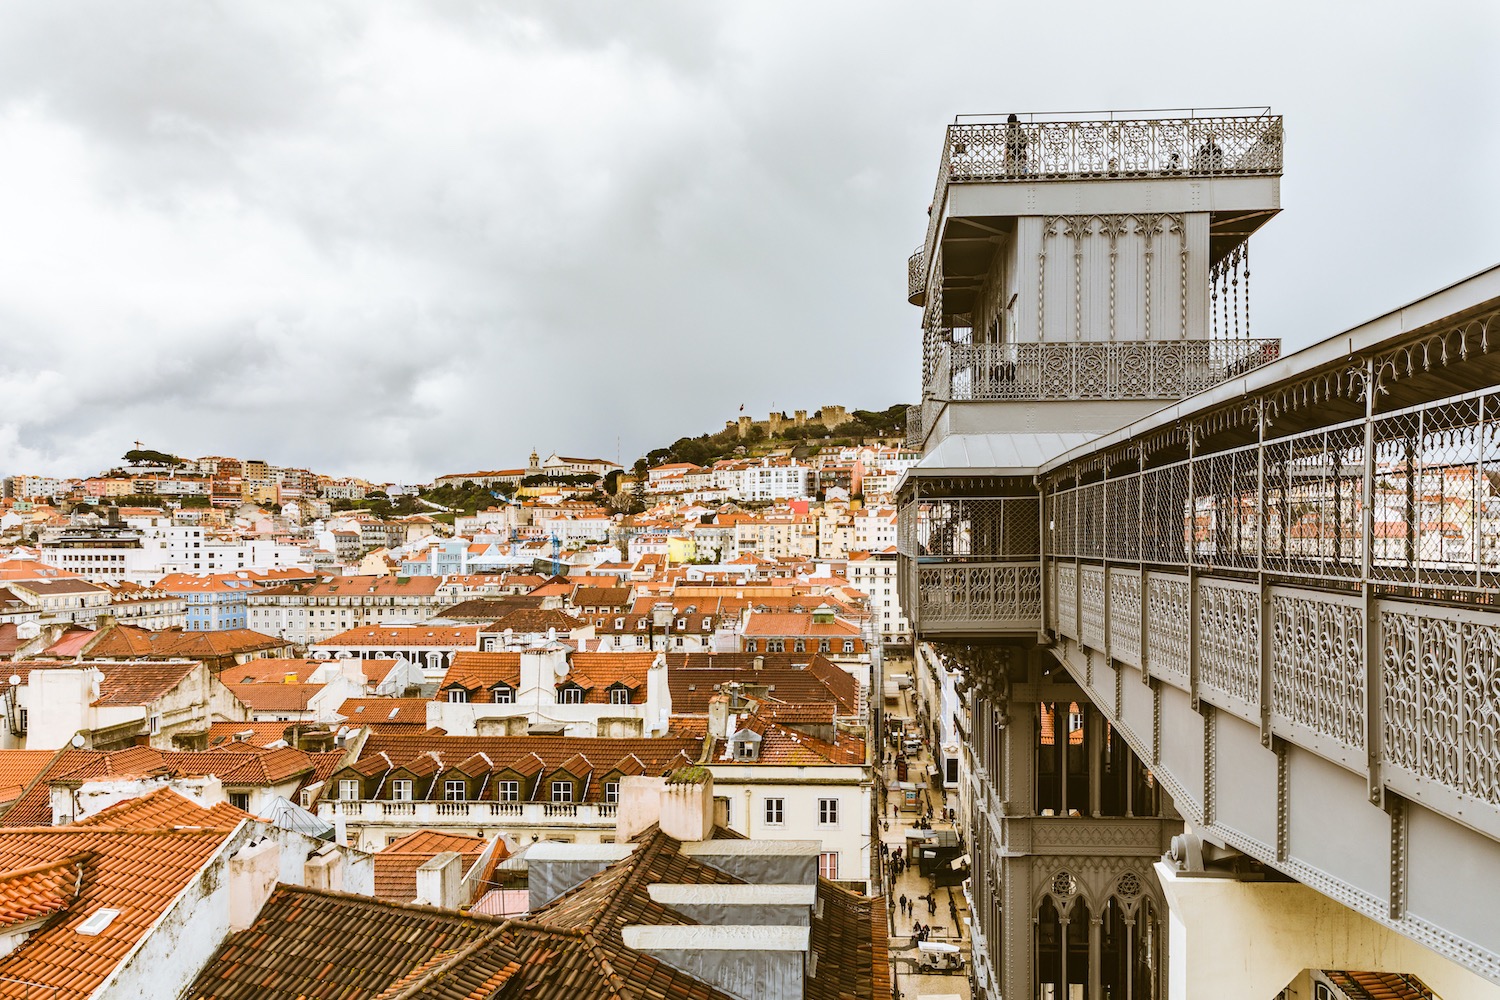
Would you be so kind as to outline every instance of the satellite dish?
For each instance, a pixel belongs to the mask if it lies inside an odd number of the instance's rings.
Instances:
[[[20,685],[21,679],[19,675],[13,673],[9,676],[8,681],[9,685],[13,687]]]
[[[76,734],[72,737],[71,744],[75,749],[81,749],[85,744],[85,740],[80,734]]]

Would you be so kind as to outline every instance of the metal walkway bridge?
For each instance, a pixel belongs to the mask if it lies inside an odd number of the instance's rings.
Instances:
[[[1500,666],[1500,268],[1495,268],[1044,461],[1028,476],[1013,468],[909,481],[899,515],[904,602],[923,638],[967,641],[1023,635],[1041,638],[1169,791],[1182,814],[1205,833],[1500,983]]]

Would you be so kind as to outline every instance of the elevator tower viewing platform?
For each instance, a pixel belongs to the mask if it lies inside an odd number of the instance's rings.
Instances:
[[[972,832],[971,926],[977,996],[1157,997],[1310,995],[1336,969],[1409,979],[1439,997],[1500,996],[1500,931],[1491,902],[1500,888],[1500,291],[1500,266],[1470,276],[1289,355],[1250,323],[1249,237],[1280,210],[1283,122],[1266,110],[966,117],[947,127],[924,245],[908,264],[908,300],[922,308],[922,403],[909,411],[909,441],[924,453],[898,484],[899,593],[922,659],[953,673],[967,718],[954,717],[966,827]]]
[[[922,445],[942,423],[943,435],[1006,431],[1099,432],[1276,357],[1278,341],[1253,338],[1249,324],[1248,237],[1280,210],[1282,120],[1265,109],[1217,109],[1204,111],[962,116],[947,128],[924,244],[908,262],[908,299],[923,308],[923,404],[914,411],[909,443]],[[1066,405],[1083,399],[1101,404],[1082,408]]]

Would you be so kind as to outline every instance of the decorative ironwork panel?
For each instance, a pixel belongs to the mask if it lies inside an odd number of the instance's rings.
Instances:
[[[907,406],[906,410],[904,443],[907,448],[920,448],[924,443],[923,420],[923,407],[919,404]]]
[[[1192,624],[1190,615],[1189,582],[1186,577],[1169,576],[1152,573],[1148,579],[1146,590],[1148,632],[1147,639],[1149,673],[1163,678],[1186,691],[1189,684],[1190,649]]]
[[[1132,666],[1140,667],[1142,595],[1141,578],[1139,571],[1111,568],[1109,572],[1109,610],[1110,650],[1113,657]]]
[[[1271,689],[1272,711],[1279,717],[1358,752],[1363,751],[1366,689],[1364,659],[1365,632],[1363,603],[1357,598],[1332,598],[1308,592],[1276,590],[1271,596],[1272,642]]]
[[[1057,629],[1058,633],[1077,639],[1077,575],[1075,566],[1068,564],[1056,565],[1058,622]]]
[[[962,123],[949,126],[939,192],[951,181],[1034,181],[1050,178],[1249,174],[1281,174],[1281,116],[1259,114],[1122,120],[1040,121]]]
[[[925,292],[927,275],[926,268],[925,247],[915,251],[908,259],[908,300],[913,299]]]
[[[919,566],[917,576],[919,600],[918,618],[921,629],[940,632],[943,625],[982,628],[1036,630],[1041,624],[1041,570],[1039,564],[981,564],[944,565],[935,567]]]
[[[933,357],[927,368],[926,394],[949,400],[1135,399],[1177,399],[1224,382],[1280,357],[1279,339],[1246,339],[1219,341],[1141,341],[954,344],[951,330],[938,330],[934,336]]]
[[[1259,703],[1260,635],[1260,608],[1258,591],[1252,587],[1200,580],[1198,586],[1197,640],[1200,685],[1240,703],[1219,706],[1232,711],[1246,707],[1257,708]]]
[[[1079,597],[1082,613],[1082,635],[1078,638],[1085,645],[1098,650],[1105,649],[1105,580],[1103,566],[1082,566],[1079,572]]]
[[[1384,751],[1387,762],[1493,805],[1500,805],[1500,650],[1500,619],[1408,605],[1399,605],[1381,609],[1384,697]]]

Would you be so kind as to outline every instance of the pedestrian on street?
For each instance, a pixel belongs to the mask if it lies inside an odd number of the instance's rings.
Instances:
[[[934,915],[937,911],[937,906],[935,898],[932,894],[927,895],[928,909],[930,915]]]
[[[903,893],[900,897],[899,901],[902,914],[905,915],[908,904],[908,897]]]
[[[950,917],[955,927],[957,927],[959,922],[959,914],[956,902],[951,897],[949,901]]]

